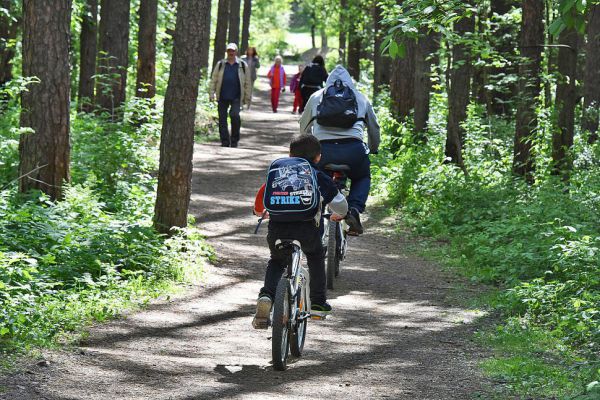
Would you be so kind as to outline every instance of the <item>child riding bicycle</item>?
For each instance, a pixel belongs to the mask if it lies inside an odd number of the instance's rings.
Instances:
[[[267,239],[270,251],[270,257],[265,275],[264,285],[259,293],[253,325],[257,329],[266,329],[271,307],[278,283],[286,267],[288,253],[276,247],[276,239],[298,240],[306,257],[311,279],[310,289],[311,313],[315,315],[324,316],[331,312],[331,306],[327,303],[324,257],[324,250],[321,239],[320,228],[322,207],[328,204],[334,214],[329,218],[340,222],[348,213],[348,205],[345,198],[339,191],[330,177],[315,168],[321,157],[321,147],[319,142],[314,136],[304,134],[294,137],[290,145],[289,158],[280,159],[273,162],[269,171],[269,177],[274,174],[273,180],[267,178],[267,184],[260,189],[257,195],[254,208],[254,213],[269,219]],[[309,206],[311,198],[318,199],[315,206]],[[265,210],[271,210],[270,214]]]

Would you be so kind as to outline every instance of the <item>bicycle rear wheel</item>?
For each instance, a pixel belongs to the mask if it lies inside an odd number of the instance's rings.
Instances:
[[[289,328],[290,306],[289,297],[290,299],[288,280],[284,277],[279,282],[277,287],[273,311],[272,328],[272,359],[274,369],[282,371],[287,368],[287,361],[289,350]]]
[[[326,267],[326,271],[327,289],[334,289],[334,285],[333,283],[335,276],[337,257],[338,259],[337,242],[337,237],[338,223],[330,220],[328,226],[328,241],[327,248]]]
[[[307,325],[307,319],[305,318],[308,312],[305,287],[300,290],[301,295],[297,297],[295,305],[298,309],[296,322],[290,333],[290,351],[294,357],[300,357],[302,353],[305,341]]]

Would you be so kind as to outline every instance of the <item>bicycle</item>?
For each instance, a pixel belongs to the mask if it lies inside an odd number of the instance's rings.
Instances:
[[[346,254],[348,241],[347,238],[347,227],[344,221],[339,222],[331,221],[330,218],[331,212],[329,211],[325,216],[325,221],[323,244],[326,249],[326,267],[327,289],[334,290],[334,279],[339,276],[340,270],[340,262],[344,260]],[[323,169],[329,174],[340,191],[346,196],[348,193],[346,184],[348,179],[347,174],[350,170],[349,165],[339,164],[326,164]]]
[[[287,360],[290,352],[294,357],[301,357],[306,337],[307,321],[311,317],[310,290],[310,278],[308,270],[301,265],[302,253],[299,241],[287,239],[278,239],[276,243],[277,249],[289,252],[286,273],[279,282],[276,291],[275,299],[271,313],[270,322],[272,326],[272,354],[273,366],[275,370],[284,371],[287,367]],[[312,318],[319,318],[315,314]]]

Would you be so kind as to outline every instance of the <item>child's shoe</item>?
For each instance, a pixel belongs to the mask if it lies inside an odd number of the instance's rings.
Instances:
[[[255,315],[253,319],[252,324],[255,329],[267,329],[269,324],[269,319],[272,302],[271,297],[265,294],[261,294],[257,302]]]
[[[331,313],[332,309],[331,305],[327,302],[321,303],[323,304],[312,303],[311,308],[311,318],[319,320],[320,319],[324,319]]]

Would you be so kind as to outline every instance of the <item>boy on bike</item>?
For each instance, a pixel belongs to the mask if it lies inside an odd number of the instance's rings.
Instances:
[[[314,93],[310,98],[300,119],[300,126],[301,132],[312,133],[320,142],[322,146],[322,156],[319,167],[329,164],[344,164],[349,166],[351,170],[348,174],[351,184],[350,191],[347,199],[350,210],[348,214],[347,222],[351,225],[348,234],[357,235],[364,233],[360,220],[359,214],[364,212],[370,189],[370,166],[369,153],[376,154],[380,143],[380,128],[372,106],[366,97],[356,89],[350,76],[346,69],[341,66],[337,66],[328,77],[325,88]],[[368,146],[364,143],[365,127],[368,131]]]
[[[270,218],[268,229],[267,240],[271,255],[268,263],[263,287],[259,293],[253,325],[257,329],[266,329],[268,325],[268,319],[278,283],[286,267],[288,254],[276,247],[276,239],[289,239],[298,240],[306,257],[310,276],[310,284],[311,314],[323,316],[331,312],[331,306],[327,303],[326,292],[326,282],[324,258],[324,250],[321,239],[320,227],[322,207],[328,204],[333,213],[330,218],[335,221],[341,221],[347,213],[348,205],[344,196],[340,193],[332,179],[322,172],[316,169],[316,165],[321,159],[321,147],[319,142],[314,136],[304,134],[294,137],[290,145],[290,156],[304,162],[308,161],[310,165],[310,171],[318,187],[316,193],[320,199],[317,212],[312,217],[302,220],[275,214],[268,216],[265,210],[264,200],[265,185],[260,189],[255,201],[254,214]],[[284,177],[288,186],[299,193],[303,191],[292,187],[298,180],[296,174],[289,177]],[[281,191],[276,194],[292,194]],[[287,186],[280,186],[284,191]],[[290,200],[280,201],[284,204]],[[280,159],[286,160],[295,161],[291,159]]]

